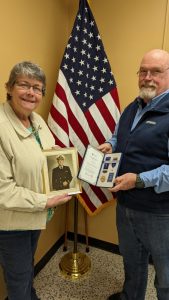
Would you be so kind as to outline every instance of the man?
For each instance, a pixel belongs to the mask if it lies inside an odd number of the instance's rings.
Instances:
[[[149,256],[152,256],[156,274],[155,279],[155,284],[158,300],[169,300],[169,53],[159,49],[154,49],[144,55],[138,73],[138,80],[140,92],[138,97],[125,109],[116,128],[115,132],[111,139],[97,148],[104,152],[122,152],[123,154],[118,176],[115,181],[115,186],[110,190],[117,193],[117,225],[119,237],[119,246],[124,262],[125,280],[122,292],[110,296],[108,299],[119,300],[144,300],[145,296],[147,281]]]
[[[56,159],[57,159],[58,165],[58,167],[54,168],[52,172],[52,186],[54,190],[58,190],[69,189],[70,187],[70,183],[73,177],[72,176],[70,168],[68,166],[64,166],[64,162],[65,158],[63,155],[59,155]]]

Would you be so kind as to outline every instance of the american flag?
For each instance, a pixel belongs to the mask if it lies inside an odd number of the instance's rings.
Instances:
[[[101,39],[98,29],[87,0],[80,0],[79,4],[79,8],[70,37],[63,56],[52,104],[48,119],[48,124],[55,138],[56,144],[62,147],[76,147],[79,155],[79,163],[81,164],[87,145],[97,146],[110,138],[120,115],[119,110],[119,103],[116,85]],[[82,182],[83,193],[77,197],[81,203],[85,208],[89,215],[94,215],[101,209],[109,204],[113,197],[111,193],[107,189],[89,185],[88,183]]]

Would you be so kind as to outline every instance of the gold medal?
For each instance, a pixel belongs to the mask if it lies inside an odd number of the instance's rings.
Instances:
[[[100,181],[103,182],[105,181],[105,176],[103,174],[100,178]]]

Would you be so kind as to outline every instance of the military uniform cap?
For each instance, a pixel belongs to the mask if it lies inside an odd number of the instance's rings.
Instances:
[[[58,160],[64,160],[66,158],[62,155],[59,155],[55,158]]]

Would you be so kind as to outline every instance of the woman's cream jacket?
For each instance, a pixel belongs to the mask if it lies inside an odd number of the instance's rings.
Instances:
[[[42,173],[43,164],[45,159],[41,149],[32,133],[29,132],[22,124],[15,114],[8,102],[0,105],[0,230],[27,230],[44,229],[46,226],[47,211],[45,208],[47,200],[47,196],[43,194]],[[53,136],[44,121],[37,113],[33,112],[30,117],[33,125],[39,134],[43,149],[48,149],[55,145]]]

